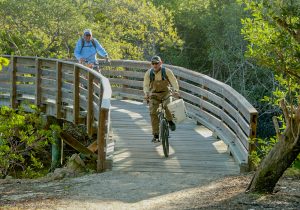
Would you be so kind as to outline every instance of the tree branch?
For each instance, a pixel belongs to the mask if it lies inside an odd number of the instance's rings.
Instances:
[[[297,134],[295,140],[293,144],[296,145],[298,140],[299,140],[300,132],[300,123],[299,125],[300,119],[300,107],[299,105],[295,111],[295,120],[297,128]]]
[[[290,128],[290,118],[288,110],[285,103],[284,99],[283,98],[280,102],[280,106],[283,112],[285,118],[286,124],[286,131],[289,126]]]
[[[280,132],[279,126],[278,123],[277,118],[278,117],[274,116],[272,118],[276,133],[277,139],[280,140],[281,140],[280,135],[281,137]]]

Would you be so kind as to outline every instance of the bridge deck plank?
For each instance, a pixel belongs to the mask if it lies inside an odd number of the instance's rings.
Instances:
[[[113,132],[113,138],[115,141],[115,150],[113,160],[113,170],[128,172],[163,172],[211,174],[218,174],[222,175],[239,173],[239,166],[227,152],[227,146],[220,140],[214,137],[211,131],[204,127],[198,125],[192,120],[186,120],[184,123],[177,125],[177,130],[170,133],[170,156],[167,158],[164,157],[161,144],[150,142],[152,137],[151,133],[150,118],[147,106],[141,103],[128,100],[112,100],[112,105],[111,120]]]

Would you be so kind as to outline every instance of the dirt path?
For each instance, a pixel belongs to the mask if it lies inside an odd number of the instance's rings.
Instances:
[[[278,192],[272,195],[259,196],[244,193],[246,187],[251,177],[250,175],[233,176],[229,176],[221,178],[207,177],[201,177],[195,174],[145,173],[128,173],[111,171],[101,174],[95,174],[74,178],[65,178],[61,180],[51,180],[47,179],[35,180],[0,180],[0,209],[90,209],[180,209],[267,209],[299,209],[300,203],[300,184],[299,180],[289,179],[282,179],[276,189]]]

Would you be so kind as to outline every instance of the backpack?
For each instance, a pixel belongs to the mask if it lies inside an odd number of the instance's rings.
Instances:
[[[167,79],[169,81],[166,74],[166,70],[165,67],[162,67],[161,70],[162,76],[162,80],[166,80]],[[151,82],[155,80],[155,75],[153,67],[150,71],[150,80]]]
[[[81,38],[81,47],[80,52],[81,52],[84,46],[84,38]],[[95,51],[96,49],[96,44],[93,38],[91,40],[93,47],[94,45]]]

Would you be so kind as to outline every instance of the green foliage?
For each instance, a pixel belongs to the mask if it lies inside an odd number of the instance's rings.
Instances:
[[[253,163],[255,167],[259,167],[258,166],[263,158],[265,157],[274,146],[277,141],[278,141],[276,137],[273,137],[269,138],[264,138],[266,139],[256,138],[252,140],[257,144],[256,151],[253,151],[250,155],[250,159],[252,163]]]
[[[251,13],[251,17],[245,18],[242,21],[243,26],[242,33],[249,42],[247,54],[249,56],[256,60],[260,65],[265,66],[273,70],[277,73],[284,73],[294,77],[300,78],[300,28],[299,30],[300,22],[300,1],[289,1],[275,0],[271,1],[261,0],[254,1],[248,0],[240,0],[239,2],[245,6],[245,10]]]
[[[148,59],[155,54],[167,51],[170,49],[178,49],[182,44],[174,28],[173,19],[171,13],[165,9],[158,10],[152,3],[144,0],[119,0],[105,1],[101,0],[87,1],[82,1],[64,0],[60,1],[52,0],[47,1],[31,0],[22,1],[14,0],[3,0],[0,4],[0,21],[3,26],[0,30],[0,53],[22,55],[30,55],[44,57],[69,58],[73,56],[73,52],[76,42],[85,28],[91,28],[93,31],[93,36],[98,39],[108,52],[113,59],[134,59],[141,60]]]
[[[257,66],[255,62],[245,58],[244,54],[247,48],[247,42],[241,34],[242,25],[239,19],[244,18],[248,15],[238,3],[234,0],[221,1],[209,0],[172,0],[168,1],[154,0],[155,5],[167,7],[171,11],[174,16],[175,23],[179,36],[183,39],[184,43],[182,50],[175,49],[168,53],[162,55],[172,64],[186,67],[206,74],[231,86],[248,99],[253,104],[257,107],[262,105],[257,102],[265,95],[270,95],[273,88],[273,72]]]
[[[156,8],[151,2],[143,0],[112,0],[110,1],[98,1],[93,5],[94,9],[93,14],[95,24],[94,25],[95,29],[93,35],[100,38],[102,43],[106,47],[113,58],[132,59],[142,60],[149,59],[155,54],[159,54],[168,51],[170,48],[175,49],[181,48],[182,42],[179,38],[175,29],[172,14],[166,9],[162,7]]]
[[[2,70],[2,66],[8,66],[9,62],[9,60],[5,58],[0,57],[0,72]]]
[[[78,8],[74,5],[72,0],[63,0],[59,1],[51,0],[47,1],[33,0],[26,0],[22,1],[14,0],[4,0],[0,2],[0,21],[1,25],[0,34],[0,53],[22,55],[28,55],[44,57],[71,57],[73,51],[70,50],[73,46],[78,37],[76,35],[78,28],[82,28],[87,23],[85,18],[78,12]]]
[[[270,103],[275,107],[279,107],[279,101],[283,99],[288,103],[287,108],[292,112],[294,105],[299,106],[299,95],[300,63],[300,1],[264,0],[258,0],[254,1],[250,0],[238,0],[238,2],[244,6],[245,11],[249,12],[250,16],[243,19],[242,22],[243,26],[242,33],[249,42],[247,53],[246,55],[257,61],[255,62],[270,69],[281,76],[276,76],[278,86],[273,93],[272,97],[264,97],[263,100]],[[259,144],[263,155],[270,149],[262,142],[273,142],[274,137],[263,141],[259,140]],[[281,123],[281,131],[285,130],[285,125],[282,115],[279,119]],[[299,161],[299,155],[298,158],[295,162]],[[258,154],[253,154],[254,156]]]
[[[273,106],[279,107],[279,102],[284,99],[286,101],[290,104],[292,105],[296,105],[299,104],[299,98],[300,84],[298,84],[298,81],[293,78],[286,78],[282,75],[276,75],[275,78],[278,83],[276,88],[273,92],[272,94],[272,98],[270,97],[265,96],[262,100],[262,101],[267,102],[271,104],[273,104]]]
[[[261,101],[271,104],[274,108],[279,108],[279,103],[283,98],[291,105],[299,105],[299,96],[300,86],[293,78],[285,79],[283,75],[276,75],[275,78],[278,83],[277,87],[275,91],[273,91],[272,97],[265,96]],[[257,146],[257,150],[252,152],[250,155],[250,158],[253,162],[255,166],[258,166],[261,161],[269,152],[273,147],[278,140],[276,136],[268,138],[261,139],[263,138],[258,138],[254,139],[251,143],[255,143]],[[285,118],[282,114],[276,117],[280,126],[279,131],[282,135],[286,128]],[[292,167],[299,167],[300,159],[300,153],[297,158],[294,162]]]
[[[53,126],[50,130],[43,130],[44,124],[39,111],[36,106],[30,104],[31,113],[25,112],[25,105],[16,110],[14,110],[6,106],[0,107],[0,122],[1,120],[0,129],[0,176],[3,177],[10,175],[15,177],[28,178],[35,178],[44,175],[51,160],[51,156],[49,152],[49,145],[54,142],[52,135],[52,129],[56,129],[58,128]]]

